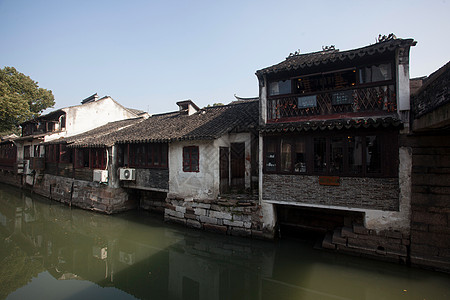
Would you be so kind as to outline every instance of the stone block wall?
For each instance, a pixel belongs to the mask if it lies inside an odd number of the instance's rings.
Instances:
[[[121,188],[111,188],[106,185],[100,183],[89,181],[84,181],[71,178],[57,176],[46,174],[41,177],[37,178],[33,187],[34,192],[46,197],[69,205],[78,207],[89,210],[97,211],[109,214],[124,211],[135,208],[137,204],[135,200],[131,198],[125,190]]]
[[[322,205],[327,206],[338,206],[389,211],[399,211],[399,182],[398,178],[376,178],[340,177],[340,186],[331,186],[319,185],[319,176],[313,176],[291,175],[269,174],[263,174],[263,200]]]
[[[333,233],[326,234],[321,246],[326,249],[335,250],[339,252],[363,257],[374,258],[381,260],[404,263],[408,263],[408,248],[410,244],[409,235],[396,231],[390,230],[378,232],[366,228],[360,224],[355,224],[351,227],[336,228]]]
[[[413,151],[412,191],[411,204],[412,213],[411,220],[411,262],[412,264],[450,272],[450,133],[435,135],[430,133],[422,135],[411,136],[410,141]]]
[[[165,202],[167,195],[168,194],[164,192],[160,192],[148,191],[141,190],[140,191],[136,191],[134,192],[139,195],[135,196],[139,198],[139,204],[140,208],[158,213],[163,214],[165,210],[166,206],[166,202]]]
[[[5,170],[0,169],[0,182],[15,186],[17,187],[21,187],[22,185],[22,175],[18,175],[15,171]]]
[[[262,222],[261,210],[257,200],[247,200],[243,201],[236,199],[203,200],[195,199],[191,201],[186,201],[181,198],[168,197],[166,200],[166,205],[164,213],[164,217],[165,221],[181,224],[188,227],[206,230],[223,234],[260,238],[273,238],[271,234],[263,231]]]

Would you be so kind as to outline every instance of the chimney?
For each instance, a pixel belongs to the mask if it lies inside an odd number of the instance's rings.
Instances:
[[[192,101],[190,100],[183,100],[185,101],[180,101],[176,103],[179,107],[180,114],[181,113],[183,113],[189,115],[189,116],[195,113],[201,109]]]
[[[100,98],[99,97],[97,93],[95,93],[95,94],[81,101],[81,104],[84,104],[96,101]]]

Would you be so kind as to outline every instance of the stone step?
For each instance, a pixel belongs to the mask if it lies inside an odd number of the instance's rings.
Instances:
[[[347,238],[342,236],[341,234],[342,228],[336,228],[333,233],[332,238],[332,243],[338,245],[347,246]]]
[[[336,250],[336,245],[332,243],[332,235],[334,235],[330,232],[328,232],[325,236],[322,242],[322,247],[326,249]]]
[[[341,236],[345,238],[357,238],[358,236],[358,235],[354,233],[353,229],[349,227],[342,227],[341,232]]]

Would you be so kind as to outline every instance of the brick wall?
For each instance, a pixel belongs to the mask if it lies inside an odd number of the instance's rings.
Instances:
[[[443,270],[450,272],[450,133],[438,135],[427,134],[425,135],[411,137],[409,141],[413,149],[412,197],[411,202],[412,215],[411,218],[411,263],[417,265]]]
[[[276,201],[323,205],[328,206],[340,206],[356,208],[381,210],[388,211],[398,211],[399,207],[399,183],[397,178],[370,178],[340,177],[340,186],[329,186],[319,185],[319,176],[313,176],[291,175],[269,174],[263,174],[263,200]]]

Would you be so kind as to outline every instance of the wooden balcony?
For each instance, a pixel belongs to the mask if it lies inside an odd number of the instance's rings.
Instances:
[[[368,115],[372,114],[379,115],[389,114],[397,111],[395,89],[394,85],[386,85],[382,86],[370,87],[338,91],[324,92],[311,95],[303,95],[303,94],[276,96],[269,97],[267,104],[267,118],[269,123],[276,122],[282,122],[299,120],[318,119],[325,119],[333,116],[344,117],[349,117],[361,115]]]

